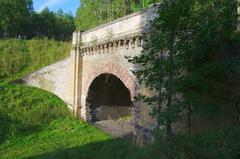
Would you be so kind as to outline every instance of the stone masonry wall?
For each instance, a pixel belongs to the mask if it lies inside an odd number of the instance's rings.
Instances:
[[[26,85],[28,85],[40,88],[48,91],[51,92],[59,97],[63,100],[68,104],[71,103],[70,98],[68,95],[68,91],[70,76],[70,58],[67,58],[63,60],[43,68],[38,71],[31,74],[24,78],[23,80]]]

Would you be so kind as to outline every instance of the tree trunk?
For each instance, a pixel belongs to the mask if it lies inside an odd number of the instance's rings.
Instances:
[[[173,56],[174,52],[173,47],[174,49],[174,34],[175,34],[173,30],[170,36],[171,36],[170,38],[171,40],[169,48],[169,69],[170,67],[169,74],[169,80],[167,100],[168,101],[167,104],[167,108],[173,107],[172,106],[173,90],[172,86],[173,82],[174,71],[173,68],[174,70],[173,66],[174,68],[173,62],[174,64],[173,58],[174,58]],[[172,122],[167,119],[167,123],[166,130],[168,136],[170,136],[172,133]]]
[[[162,76],[159,81],[159,87],[158,102],[158,110],[157,114],[158,112],[157,117],[157,121],[158,119],[157,124],[157,128],[159,131],[160,127],[160,122],[159,122],[162,106],[161,108],[162,102]],[[161,50],[160,56],[160,60],[162,60],[163,56],[163,51]],[[160,74],[162,74],[162,66],[160,66]]]

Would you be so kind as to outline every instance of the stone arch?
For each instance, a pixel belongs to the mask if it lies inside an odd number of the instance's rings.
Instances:
[[[107,64],[103,65],[99,66],[101,67],[97,67],[92,70],[94,71],[90,73],[89,77],[88,77],[86,82],[83,86],[83,95],[86,97],[90,86],[91,84],[94,80],[96,78],[100,75],[103,74],[112,74],[119,78],[129,90],[131,95],[131,98],[133,101],[134,97],[138,94],[139,87],[135,78],[131,75],[129,71],[125,69],[118,65],[112,64]]]
[[[133,116],[134,114],[134,123],[137,124],[140,118],[140,103],[134,101],[134,97],[138,95],[139,91],[139,86],[136,79],[134,77],[129,71],[125,69],[118,65],[109,63],[94,68],[93,70],[89,75],[86,82],[85,82],[83,86],[82,99],[82,105],[86,106],[85,107],[85,111],[84,109],[82,116],[88,121],[90,121],[91,120],[90,109],[86,104],[87,104],[86,101],[88,94],[89,89],[93,81],[99,76],[103,74],[111,74],[117,77],[125,86],[130,92],[131,99],[133,103],[134,109]]]

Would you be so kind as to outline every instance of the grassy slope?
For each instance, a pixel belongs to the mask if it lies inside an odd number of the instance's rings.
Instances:
[[[104,141],[111,138],[104,134],[93,127],[87,124],[77,120],[70,118],[63,118],[61,119],[56,119],[54,120],[40,131],[37,131],[28,135],[14,138],[4,143],[0,148],[0,158],[7,158],[11,159],[16,157],[17,158],[22,158],[40,155],[42,154],[46,154],[50,153],[54,151],[60,151],[64,149],[76,147],[95,142]],[[51,158],[47,155],[40,158]],[[80,157],[83,154],[79,154]]]
[[[128,141],[122,140],[116,140],[88,124],[78,120],[72,117],[64,103],[57,97],[48,92],[35,88],[11,83],[10,80],[16,80],[33,71],[64,58],[68,55],[70,48],[68,43],[59,42],[44,40],[34,40],[28,41],[12,39],[13,40],[0,40],[0,158],[8,159],[19,158],[99,158],[100,155],[103,158],[132,158],[134,154],[142,154],[140,153],[129,153],[131,150],[136,151],[136,147],[132,146]]]
[[[36,70],[49,64],[65,58],[69,53],[71,45],[68,43],[45,40],[33,40],[27,41],[23,40],[12,39],[8,40],[0,40],[0,81],[2,81],[0,85],[0,158],[20,158],[53,151],[60,148],[79,146],[82,144],[100,140],[111,138],[91,126],[72,118],[65,104],[60,99],[48,92],[34,88],[10,83],[9,81],[18,79]]]
[[[136,159],[145,158],[143,159],[152,158],[147,154],[147,149],[141,150],[134,146],[128,141],[125,140],[115,139],[108,135],[103,133],[94,127],[71,116],[67,109],[65,104],[57,97],[45,91],[30,87],[6,83],[2,83],[0,86],[0,143],[0,159],[28,158],[35,159],[35,158],[44,159],[55,158],[64,159],[73,158],[96,159],[100,158],[113,159],[132,158]]]

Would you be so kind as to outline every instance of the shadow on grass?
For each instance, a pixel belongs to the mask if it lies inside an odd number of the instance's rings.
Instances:
[[[34,132],[38,132],[45,128],[50,122],[61,117],[71,116],[64,102],[54,95],[48,92],[36,88],[25,86],[20,85],[12,84],[8,82],[3,82],[5,83],[0,83],[0,144],[4,143],[7,140],[12,138],[30,135],[34,133]]]
[[[10,132],[10,124],[9,124],[11,121],[7,116],[0,112],[0,144],[4,142],[7,138]]]
[[[154,154],[150,153],[147,148],[141,148],[137,147],[130,142],[131,141],[120,139],[111,139],[113,140],[109,140],[101,142],[93,143],[77,147],[70,148],[66,149],[60,149],[56,151],[48,153],[30,157],[24,159],[148,159],[157,158]]]
[[[40,131],[42,128],[41,126],[37,125],[27,125],[18,121],[19,122],[15,121],[15,122],[10,118],[6,115],[4,113],[0,112],[0,144],[4,143],[6,140],[14,136],[24,136],[32,134],[32,133]]]

